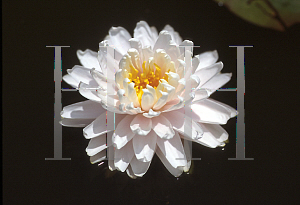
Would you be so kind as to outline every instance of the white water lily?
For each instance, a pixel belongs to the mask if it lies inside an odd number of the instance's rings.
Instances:
[[[226,124],[229,119],[237,115],[237,111],[229,106],[209,98],[210,95],[230,80],[232,74],[219,72],[224,68],[222,62],[217,62],[218,56],[217,51],[206,52],[192,57],[192,66],[188,70],[184,60],[184,50],[181,46],[193,46],[193,42],[187,40],[183,41],[177,32],[172,27],[168,25],[158,34],[155,27],[149,27],[146,22],[140,20],[135,28],[133,38],[123,27],[112,27],[109,31],[109,35],[99,45],[98,53],[89,50],[76,52],[82,66],[74,66],[63,78],[69,85],[79,89],[80,94],[89,100],[63,107],[61,124],[65,126],[78,127],[85,127],[83,131],[85,138],[90,139],[86,152],[90,157],[91,163],[102,162],[106,157],[106,149],[114,158],[109,158],[108,163],[110,170],[126,171],[131,178],[141,177],[147,172],[154,154],[158,156],[170,173],[177,177],[188,171],[191,163],[187,158],[187,154],[183,146],[182,139],[189,140],[211,148],[225,145],[224,141],[228,140],[228,134],[219,124]],[[106,124],[106,112],[115,112],[115,130],[108,130]],[[104,46],[115,46],[114,59],[109,55]],[[106,76],[111,72],[115,73],[115,82]],[[108,132],[113,132],[112,138],[105,139]],[[191,107],[191,112],[185,113],[185,106]],[[183,129],[188,126],[192,129],[188,133]],[[191,89],[185,89],[187,84],[191,85]],[[107,66],[108,62],[113,66]]]

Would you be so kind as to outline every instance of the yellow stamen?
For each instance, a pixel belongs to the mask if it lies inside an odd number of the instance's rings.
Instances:
[[[130,81],[129,80],[128,84],[132,82],[135,84],[134,87],[135,90],[140,104],[141,104],[141,101],[143,93],[143,89],[145,89],[147,85],[151,85],[155,90],[159,84],[160,79],[164,79],[164,80],[168,81],[168,74],[167,76],[164,72],[164,77],[161,71],[161,69],[158,65],[154,63],[154,66],[151,67],[149,63],[149,67],[146,67],[146,61],[144,61],[142,65],[143,71],[143,73],[140,72],[132,66],[131,64],[129,69],[126,69],[129,71],[128,78]],[[168,69],[169,73],[170,69]]]

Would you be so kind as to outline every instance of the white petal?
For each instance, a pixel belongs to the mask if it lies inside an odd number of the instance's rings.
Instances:
[[[131,102],[129,100],[125,95],[125,90],[121,89],[119,89],[117,93],[119,100],[122,105],[123,103],[125,107],[127,105]]]
[[[165,139],[171,139],[175,134],[174,129],[173,131],[172,125],[169,121],[168,119],[161,115],[158,117],[152,118],[152,128],[159,137]]]
[[[110,79],[106,79],[108,78],[102,73],[93,69],[90,70],[91,75],[95,80],[102,90],[107,91],[113,92],[110,94],[112,95],[116,94],[117,88],[117,87],[114,80]]]
[[[126,170],[127,175],[131,178],[134,179],[138,178],[134,175],[134,174],[132,170],[131,166],[130,164]]]
[[[154,101],[154,97],[152,93],[147,89],[143,89],[143,93],[141,102],[141,106],[144,111],[149,111],[150,108],[152,108]]]
[[[133,102],[132,102],[126,106],[126,110],[131,114],[137,114],[145,112],[143,111],[142,111],[140,107],[135,108],[133,104]]]
[[[165,49],[169,47],[170,42],[172,38],[170,34],[168,33],[170,32],[165,31],[161,31],[155,44],[153,50],[156,51],[158,49]]]
[[[133,138],[134,134],[130,128],[130,124],[133,119],[136,116],[126,115],[117,125],[115,132],[114,132],[112,137],[112,141],[114,145],[117,149],[121,149],[123,147]]]
[[[188,40],[184,40],[180,45],[179,47],[181,55],[182,54],[186,53],[185,52],[185,48],[188,47],[192,48],[191,49],[190,52],[191,50],[191,56],[193,52],[193,48],[194,44],[192,41]]]
[[[156,51],[155,49],[154,56],[154,63],[158,65],[161,69],[161,72],[160,72],[162,76],[161,76],[162,78],[164,74],[165,74],[167,66],[171,61],[171,59],[169,55],[164,51],[166,50],[161,49],[157,49]]]
[[[87,155],[89,156],[93,156],[105,149],[107,148],[106,141],[106,136],[104,135],[101,136],[93,138],[90,140],[88,145],[86,149]]]
[[[205,132],[206,130],[209,131],[219,142],[223,142],[227,140],[228,138],[228,134],[225,129],[222,128],[222,126],[215,124],[211,124],[201,123],[201,125],[205,128]]]
[[[130,162],[134,156],[133,146],[132,144],[132,140],[125,145],[125,146],[120,149],[115,149],[114,164],[115,167],[120,171],[124,172],[128,166]]]
[[[130,61],[131,59],[132,64],[134,67],[135,68],[140,72],[141,72],[141,63],[139,54],[138,50],[134,48],[130,48],[127,52],[127,53],[130,57]]]
[[[79,93],[84,97],[90,100],[97,102],[101,102],[101,99],[98,95],[96,90],[94,86],[92,86],[92,87],[82,82],[80,82],[78,89],[79,89]]]
[[[143,62],[146,61],[148,61],[149,58],[154,56],[153,50],[149,47],[144,47],[142,50]]]
[[[63,76],[63,80],[74,88],[78,88],[78,86],[80,82],[75,79],[68,74],[67,74]]]
[[[158,37],[158,33],[156,27],[153,26],[151,27],[150,28],[152,32],[152,35],[155,40],[155,42]]]
[[[188,92],[192,92],[192,90],[197,88],[200,84],[200,80],[201,81],[199,77],[196,75],[189,75],[191,76],[187,79],[185,91],[186,89],[187,91],[190,90],[186,87],[189,86],[190,86],[190,89],[192,89]]]
[[[221,62],[219,62],[212,65],[201,69],[195,72],[195,76],[196,74],[200,79],[200,84],[199,86],[201,87],[213,77],[219,73],[222,69],[223,67],[223,63]]]
[[[63,118],[59,123],[64,126],[69,127],[84,127],[91,123],[94,120],[92,119],[73,119]]]
[[[107,153],[108,163],[109,169],[112,171],[116,169],[115,164],[114,166],[115,150],[114,146],[109,146],[107,149]],[[112,135],[113,134],[109,133],[107,135],[107,144],[111,145],[112,143]]]
[[[80,66],[75,65],[72,69],[67,69],[68,74],[77,81],[80,82],[82,82],[91,86],[97,87],[97,83],[96,82],[92,77],[90,73],[90,69]]]
[[[166,157],[158,147],[156,150],[157,157],[158,156],[164,165],[170,173],[176,177],[178,177],[183,173],[183,169],[182,167],[174,168],[169,162],[166,158]]]
[[[167,102],[169,94],[166,92],[160,91],[160,92],[162,96],[158,99],[157,103],[155,103],[154,107],[153,105],[153,110],[158,110],[164,106]]]
[[[183,167],[187,165],[187,163],[181,139],[177,132],[176,132],[173,138],[171,139],[165,139],[157,138],[157,144],[163,154],[169,162],[174,168],[176,168],[180,166],[184,166]]]
[[[143,117],[144,116],[148,118],[156,117],[160,115],[161,112],[156,112],[151,109],[150,109],[148,113],[143,113]]]
[[[193,92],[194,96],[192,104],[193,103],[200,102],[200,101],[205,99],[209,97],[209,94],[210,90],[204,89],[200,88],[202,89],[198,89]]]
[[[174,87],[168,83],[166,82],[167,83],[162,83],[163,87],[164,87],[164,91],[168,93],[168,97],[167,102],[168,102],[173,99],[175,94],[176,94],[175,89],[175,87]]]
[[[138,22],[135,29],[134,30],[134,38],[136,38],[140,40],[142,44],[143,47],[147,46],[151,46],[153,49],[154,44],[156,39],[153,36],[152,30],[150,28],[148,24],[144,21],[139,21],[141,22]]]
[[[134,90],[134,85],[136,85],[132,82],[133,83],[128,84],[128,99],[132,102],[133,102],[134,107],[138,107],[140,106],[136,92],[135,88]]]
[[[157,136],[154,131],[151,131],[147,136],[135,135],[133,139],[133,146],[136,158],[141,161],[143,162],[147,162],[151,161],[155,151]]]
[[[184,78],[185,70],[186,63],[183,61],[179,59],[175,62],[177,65],[176,73],[177,71],[177,74],[181,77],[179,78]]]
[[[90,69],[95,68],[97,70],[101,71],[101,69],[98,60],[97,56],[98,56],[97,52],[92,51],[88,49],[84,50],[86,51],[78,50],[77,52],[77,56],[80,62],[85,68],[89,68]]]
[[[183,171],[186,172],[188,172],[190,168],[191,164],[192,156],[192,154],[190,146],[192,146],[192,142],[190,141],[183,141],[184,150],[186,155],[187,163],[187,165],[183,167]]]
[[[180,76],[176,73],[172,72],[169,72],[165,74],[169,75],[168,76],[168,83],[175,88],[177,88],[177,87],[179,83],[178,81],[180,80]]]
[[[203,85],[202,84],[202,88],[205,88],[210,89],[209,94],[210,95],[216,91],[216,90],[220,88],[224,85],[231,79],[232,75],[231,73],[226,73],[222,74],[218,74],[216,75],[208,81]]]
[[[174,31],[174,30],[170,25],[166,25],[163,30],[164,30],[168,31],[171,36],[173,41],[178,45],[180,45],[182,41],[182,39],[178,33],[179,32]]]
[[[113,54],[107,52],[107,48],[109,45],[114,46],[112,43],[108,43],[107,41],[104,41],[100,43],[99,44],[98,59],[103,75],[109,78],[112,77],[111,75],[107,76],[107,73],[115,73],[119,68],[118,69],[118,64],[122,57],[122,56],[118,50],[116,49],[114,49],[114,55],[111,55]],[[109,64],[111,66],[106,66]]]
[[[142,177],[147,171],[150,165],[151,161],[145,162],[140,161],[135,158],[137,157],[133,157],[130,163],[132,170],[135,176]]]
[[[69,105],[64,107],[62,112],[61,113],[61,117],[66,118],[72,118],[91,119],[95,119],[104,112],[106,112],[106,110],[102,108],[102,107],[99,103],[88,100],[86,101],[84,101]]]
[[[194,74],[200,63],[200,62],[199,58],[195,57],[192,59],[192,72],[190,73]]]
[[[210,124],[201,123],[201,125],[204,131],[204,133],[202,137],[194,141],[205,146],[212,148],[214,148],[218,146],[223,146],[226,144],[222,141],[226,141],[224,140],[228,139],[228,135],[226,131],[223,129],[222,129],[220,125],[216,125]]]
[[[99,117],[86,127],[83,129],[83,133],[86,139],[90,139],[101,135],[111,131],[114,131],[112,130],[107,130],[106,121],[106,111],[99,116]],[[123,115],[115,114],[115,123],[118,124],[125,116]]]
[[[195,56],[195,57],[199,59],[200,63],[196,70],[196,71],[201,70],[201,69],[209,66],[217,62],[218,58],[218,54],[216,50],[213,51],[205,52],[199,55]]]
[[[176,97],[178,98],[172,99],[174,100],[167,102],[169,103],[165,103],[167,104],[161,108],[161,111],[164,112],[168,112],[174,110],[176,110],[182,108],[185,104],[184,98],[179,96]]]
[[[172,125],[174,130],[175,130],[186,137],[187,139],[192,140],[196,139],[202,136],[203,132],[204,132],[202,128],[199,124],[195,122],[187,115],[178,111],[173,111],[171,112],[167,112],[163,113],[163,117],[164,115],[169,121]],[[190,130],[184,130],[188,128]],[[182,110],[183,110],[184,113],[184,107]]]
[[[106,150],[104,150],[100,152],[95,155],[90,157],[90,162],[93,164],[103,161],[106,157]]]
[[[217,124],[226,124],[229,119],[236,116],[237,115],[237,111],[233,108],[227,105],[217,101],[210,99],[205,99],[201,101],[191,105],[193,119],[199,122]]]
[[[132,48],[136,49],[140,54],[142,51],[142,44],[140,40],[136,38],[133,38],[129,39],[129,40],[131,48]]]
[[[122,55],[124,55],[130,47],[130,44],[128,40],[132,37],[131,36],[127,30],[121,27],[112,27],[109,31],[110,41]]]
[[[131,129],[133,133],[135,133],[139,135],[147,135],[151,130],[152,126],[152,122],[150,118],[147,118],[140,114],[137,114],[134,119],[131,121],[130,126]]]

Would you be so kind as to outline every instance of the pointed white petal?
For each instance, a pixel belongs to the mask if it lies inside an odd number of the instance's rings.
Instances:
[[[133,146],[136,158],[141,161],[143,162],[147,162],[151,161],[155,151],[157,136],[154,131],[151,131],[147,136],[135,135],[135,137],[133,139]]]
[[[179,32],[174,31],[173,27],[169,26],[171,25],[166,25],[163,30],[164,30],[168,31],[172,38],[172,42],[173,41],[178,45],[180,45],[182,41],[182,39],[178,33]]]
[[[151,46],[153,49],[154,44],[156,39],[154,37],[151,29],[148,24],[144,21],[139,21],[141,22],[138,22],[135,29],[134,30],[134,38],[136,38],[140,40],[142,44],[143,48],[145,46]]]
[[[187,163],[181,139],[177,132],[176,132],[173,138],[171,139],[165,139],[157,138],[157,144],[163,154],[169,162],[174,168],[176,168],[180,166],[184,166],[183,167],[187,165]]]
[[[202,87],[202,85],[203,85],[216,75],[221,71],[223,67],[223,63],[221,62],[219,62],[212,65],[201,69],[195,72],[195,76],[196,74],[200,79],[200,85],[198,86]]]
[[[204,131],[209,131],[219,142],[223,142],[227,140],[229,135],[228,134],[225,129],[222,128],[222,126],[215,124],[211,124],[201,123],[201,124],[206,130]]]
[[[135,176],[142,177],[147,171],[150,165],[151,161],[145,162],[140,161],[135,158],[137,157],[133,157],[130,163],[132,170]]]
[[[201,69],[212,65],[217,62],[218,58],[218,54],[216,50],[212,51],[205,52],[199,55],[195,56],[195,58],[198,58],[200,62],[199,66],[197,67],[196,71],[201,70]]]
[[[92,77],[90,73],[90,69],[80,66],[76,65],[71,69],[67,69],[68,74],[77,81],[79,82],[83,82],[91,86],[97,87],[97,83],[96,82]]]
[[[114,164],[114,165],[119,171],[124,172],[127,168],[130,162],[134,156],[133,145],[132,146],[132,141],[129,141],[125,146],[120,149],[115,149]]]
[[[157,156],[158,156],[164,165],[170,173],[176,177],[178,177],[183,173],[183,169],[182,167],[174,168],[169,162],[166,158],[166,157],[162,152],[159,147],[158,149],[157,147],[156,152]]]
[[[87,139],[90,139],[99,136],[108,132],[113,131],[111,130],[107,130],[106,121],[106,112],[104,112],[90,124],[86,127],[83,130],[84,137]],[[115,123],[118,124],[125,116],[123,115],[115,114]]]
[[[90,158],[90,162],[93,164],[103,161],[106,157],[106,150],[104,150],[100,152],[95,155],[91,156]]]
[[[102,108],[102,107],[99,103],[88,100],[86,101],[84,101],[69,105],[64,107],[62,112],[61,113],[61,117],[64,118],[72,118],[91,119],[95,119],[104,112],[106,112],[106,110]]]
[[[134,174],[132,170],[131,166],[130,164],[126,170],[127,175],[131,178],[134,179],[138,178],[134,175]]]
[[[75,79],[68,74],[67,74],[63,76],[63,80],[74,88],[78,88],[78,86],[80,82]]]
[[[156,51],[158,49],[165,49],[169,47],[170,42],[172,38],[170,34],[168,33],[170,32],[165,31],[161,31],[156,42],[154,46],[154,49],[152,50]]]
[[[130,128],[130,124],[132,120],[133,120],[135,116],[130,115],[126,115],[117,125],[115,132],[114,132],[112,137],[112,141],[114,145],[117,149],[121,149],[123,147],[133,138],[134,134],[131,130]]]
[[[214,148],[218,146],[223,146],[226,144],[222,141],[224,141],[228,139],[228,133],[219,125],[209,124],[201,123],[201,125],[204,131],[204,133],[202,137],[198,139],[194,140],[196,142],[205,146],[212,148]]]
[[[101,71],[101,70],[97,57],[98,56],[97,52],[92,51],[88,49],[84,50],[86,51],[78,50],[77,51],[77,56],[80,62],[85,68],[89,68],[90,69],[95,68],[97,70]]]
[[[91,123],[94,120],[92,119],[73,119],[63,118],[59,123],[64,126],[69,127],[84,127]]]
[[[193,119],[199,122],[217,124],[226,124],[229,119],[236,116],[237,115],[237,111],[233,108],[227,105],[217,101],[210,99],[205,99],[201,101],[193,104],[192,103],[191,107],[193,115]]]
[[[131,36],[127,30],[121,27],[113,27],[109,30],[110,42],[111,42],[113,46],[115,46],[118,51],[123,55],[125,54],[130,47],[130,44],[128,40],[132,37]]]
[[[210,95],[216,91],[216,90],[220,88],[224,85],[231,79],[232,75],[231,73],[224,73],[222,74],[218,74],[216,75],[208,81],[203,85],[202,84],[202,88],[206,88],[210,90],[209,92],[209,96]]]
[[[90,140],[88,145],[86,149],[87,155],[89,156],[93,156],[105,149],[107,148],[106,141],[106,136],[104,135],[101,136],[93,138]]]

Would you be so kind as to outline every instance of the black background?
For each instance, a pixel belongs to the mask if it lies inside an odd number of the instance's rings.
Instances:
[[[7,1],[3,3],[3,120],[3,186],[4,204],[218,204],[298,204],[296,200],[299,193],[299,129],[299,114],[298,103],[291,99],[299,95],[298,87],[299,59],[299,25],[292,26],[285,33],[255,26],[237,17],[225,8],[212,1],[199,1],[150,1],[146,3],[142,1],[131,2],[119,1]],[[219,58],[224,64],[223,72],[233,72],[232,80],[224,87],[229,88],[236,88],[236,48],[229,48],[230,45],[253,45],[254,47],[245,49],[246,84],[245,106],[246,138],[246,157],[254,158],[254,161],[230,161],[226,160],[235,156],[235,119],[229,120],[228,124],[223,126],[229,133],[229,144],[224,148],[209,149],[198,144],[193,144],[193,157],[201,157],[202,161],[194,161],[190,173],[177,178],[173,177],[164,167],[160,160],[155,156],[149,170],[143,178],[132,180],[125,173],[108,171],[106,161],[102,166],[91,165],[85,151],[88,141],[82,136],[82,128],[63,128],[63,157],[71,157],[72,161],[44,161],[53,156],[53,130],[54,90],[53,77],[54,49],[45,46],[59,45],[72,47],[62,49],[62,58],[63,74],[79,62],[76,56],[76,50],[90,49],[97,51],[99,42],[106,36],[111,26],[122,26],[132,34],[136,24],[139,20],[144,20],[159,31],[168,23],[185,39],[189,39],[201,47],[194,50],[194,55],[206,51],[218,49]],[[236,105],[236,92],[217,92],[211,97],[235,107]],[[62,106],[84,100],[78,92],[63,92]],[[70,88],[64,81],[61,87]]]

